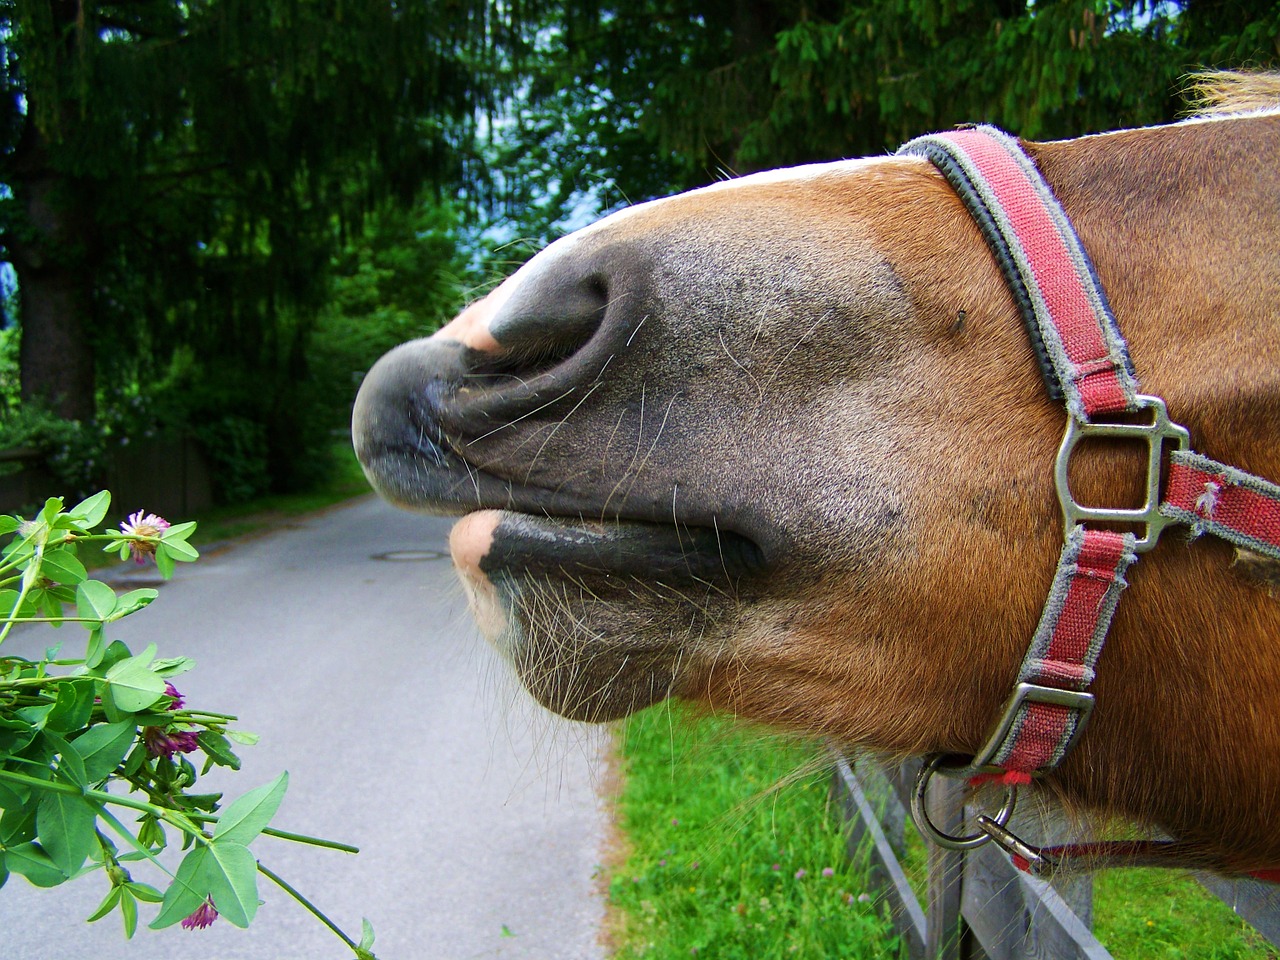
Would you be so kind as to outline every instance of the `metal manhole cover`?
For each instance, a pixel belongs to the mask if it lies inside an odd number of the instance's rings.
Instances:
[[[449,559],[449,553],[437,550],[394,550],[372,555],[372,559],[394,562],[418,562],[442,560]]]

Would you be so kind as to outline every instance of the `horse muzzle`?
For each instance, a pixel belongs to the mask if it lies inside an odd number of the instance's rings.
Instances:
[[[592,413],[590,399],[610,385],[601,374],[621,347],[605,320],[611,290],[623,285],[614,269],[557,270],[554,266],[507,284],[468,309],[434,336],[399,346],[380,359],[368,373],[356,399],[352,425],[354,446],[368,478],[381,497],[403,508],[447,515],[486,510],[503,511],[481,569],[488,575],[597,577],[642,574],[647,581],[724,583],[765,569],[764,553],[754,540],[732,529],[724,510],[694,485],[640,480],[633,464],[605,447],[591,456],[602,431],[582,424]],[[565,449],[600,466],[565,477]]]

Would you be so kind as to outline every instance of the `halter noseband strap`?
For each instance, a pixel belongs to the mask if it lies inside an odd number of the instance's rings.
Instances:
[[[1023,314],[1051,397],[1065,402],[1069,420],[1055,470],[1066,540],[1044,610],[1004,712],[985,748],[968,763],[935,756],[925,765],[915,803],[917,824],[941,845],[967,849],[995,837],[1023,868],[1054,863],[1054,857],[1020,842],[1003,827],[1012,811],[1012,791],[995,822],[979,817],[984,833],[964,838],[942,834],[924,817],[923,790],[932,773],[1003,782],[1010,791],[1057,767],[1079,736],[1094,704],[1089,688],[1130,564],[1156,544],[1162,528],[1173,521],[1191,525],[1193,535],[1209,532],[1264,555],[1280,559],[1280,487],[1192,452],[1188,430],[1169,421],[1162,399],[1141,394],[1124,339],[1089,258],[1062,207],[1032,161],[1013,138],[990,126],[978,126],[910,140],[898,153],[928,157],[953,186],[979,226]],[[1078,441],[1092,435],[1131,437],[1148,443],[1147,498],[1141,510],[1082,507],[1073,500],[1067,480],[1067,465]],[[1144,410],[1150,422],[1099,422],[1100,416]],[[1142,525],[1142,535],[1098,529],[1096,523]],[[1174,447],[1165,479],[1164,450]]]

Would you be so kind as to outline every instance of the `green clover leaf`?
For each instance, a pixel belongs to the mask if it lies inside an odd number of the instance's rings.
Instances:
[[[155,656],[156,648],[153,643],[141,654],[124,659],[114,664],[106,671],[105,680],[106,693],[114,707],[122,713],[136,713],[150,707],[164,694],[165,680],[152,670],[150,666]]]

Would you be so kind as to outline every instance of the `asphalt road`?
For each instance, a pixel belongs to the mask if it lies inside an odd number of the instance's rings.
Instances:
[[[600,796],[604,734],[551,717],[532,704],[473,628],[444,550],[449,521],[406,514],[368,498],[217,551],[180,569],[151,608],[116,624],[107,637],[123,639],[137,652],[156,641],[162,656],[191,655],[199,666],[176,682],[190,706],[235,714],[262,742],[242,749],[243,771],[211,782],[235,795],[290,771],[290,786],[274,827],[353,843],[363,850],[357,857],[261,837],[254,847],[259,859],[292,883],[358,940],[362,916],[373,922],[380,960],[503,958],[599,959],[603,902],[596,878],[607,818]],[[118,916],[85,924],[108,887],[95,876],[41,891],[14,876],[0,892],[0,960],[315,960],[351,956],[344,945],[272,883],[260,877],[261,910],[247,931],[220,920],[205,931],[140,929],[133,942],[124,941]],[[31,627],[5,641],[17,653],[35,654],[56,635]],[[152,567],[132,575],[155,578]]]

